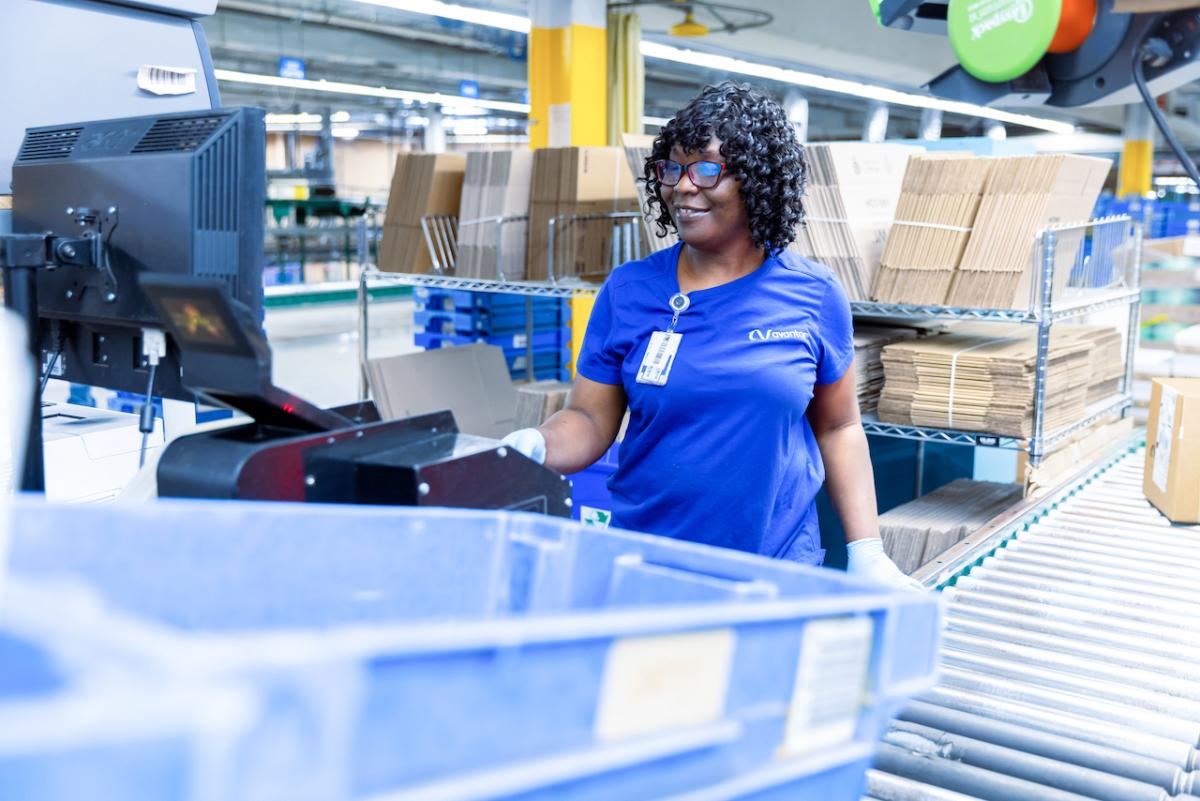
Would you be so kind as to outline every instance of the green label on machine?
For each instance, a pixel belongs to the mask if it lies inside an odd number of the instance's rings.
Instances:
[[[951,0],[947,15],[948,34],[957,59],[967,72],[983,81],[1002,82],[1017,78],[1033,67],[1044,56],[1054,37],[1060,20],[1062,0]]]

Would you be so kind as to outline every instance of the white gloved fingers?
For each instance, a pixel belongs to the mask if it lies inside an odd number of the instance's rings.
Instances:
[[[871,538],[852,541],[847,544],[848,561],[847,572],[897,589],[925,590],[923,585],[901,572],[883,550],[881,538]]]
[[[546,441],[541,432],[535,428],[526,428],[511,433],[502,439],[502,444],[511,448],[539,464],[544,464],[546,456]]]

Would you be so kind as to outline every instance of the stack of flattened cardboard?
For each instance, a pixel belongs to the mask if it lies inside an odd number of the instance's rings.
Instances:
[[[651,154],[654,136],[650,135],[624,134],[622,140],[628,164],[635,181],[639,204],[643,217],[644,240],[649,243],[650,253],[673,246],[678,240],[678,233],[671,227],[661,234],[656,219],[656,215],[652,216],[648,202],[648,192],[644,177],[645,165]]]
[[[485,151],[468,153],[459,214],[458,254],[455,273],[459,277],[518,280],[525,277],[526,263],[527,221],[499,222],[499,218],[528,216],[533,158],[533,152],[528,150],[512,151]]]
[[[520,386],[517,388],[516,428],[520,429],[540,426],[550,417],[564,408],[572,385],[568,383],[550,380],[543,380]]]
[[[924,151],[916,146],[848,142],[807,146],[809,177],[804,203],[807,218],[797,231],[797,252],[830,267],[838,275],[850,300],[867,300],[878,269],[889,230],[894,219],[909,158]]]
[[[1112,163],[1106,159],[1060,154],[996,158],[979,158],[954,152],[912,157],[871,297],[877,301],[979,308],[1028,308],[1041,264],[1034,261],[1037,234],[1050,225],[1087,221]],[[1064,288],[1085,232],[1076,229],[1056,235],[1054,293]]]
[[[615,147],[572,147],[568,148],[544,148],[534,151],[527,257],[527,278],[542,281],[549,277],[550,220],[561,215],[602,215],[638,211],[638,202],[633,177],[622,149]],[[602,280],[611,271],[614,239],[613,221],[609,219],[569,220],[555,225],[554,278],[573,277],[588,280]]]
[[[1065,335],[1077,337],[1088,345],[1089,373],[1087,393],[1087,403],[1093,403],[1111,397],[1118,392],[1124,373],[1124,363],[1122,357],[1122,335],[1118,329],[1107,326],[1075,325],[1064,325],[1060,328]]]
[[[890,343],[917,338],[918,332],[915,328],[903,327],[886,327],[866,325],[855,325],[853,339],[855,355],[857,394],[860,410],[866,412],[875,410],[884,381],[884,368],[881,360],[883,348]]]
[[[1021,485],[958,479],[930,493],[882,514],[879,519],[880,531],[885,551],[901,571],[910,574],[988,522],[1020,500],[1023,494]]]
[[[429,273],[432,263],[421,227],[421,217],[429,215],[457,215],[459,210],[466,160],[463,154],[402,153],[398,156],[391,186],[378,265],[381,270],[408,273]]]
[[[370,360],[367,364],[367,373],[372,396],[383,419],[391,420],[448,409],[453,412],[460,432],[499,439],[515,429],[516,391],[511,381],[503,349],[481,343],[463,346],[442,348]]]
[[[1032,326],[991,326],[985,325],[961,326],[951,332],[919,340],[888,345],[881,355],[886,378],[878,406],[879,420],[890,423],[990,433],[1005,436],[1026,438],[1032,435],[1037,334]],[[1048,431],[1083,418],[1090,376],[1089,343],[1054,328],[1051,334],[1047,366],[1044,429]]]
[[[947,305],[969,308],[1029,307],[1035,277],[1043,265],[1035,262],[1035,241],[1039,232],[1050,225],[1088,222],[1112,163],[1108,159],[1065,154],[1040,155],[994,159],[968,243],[946,298]],[[1054,292],[1058,294],[1065,286],[1084,234],[1083,229],[1073,229],[1056,235]]]
[[[885,245],[871,295],[874,300],[893,303],[942,304],[951,285],[954,273],[966,247],[993,160],[956,152],[936,152],[909,158],[892,227]]]

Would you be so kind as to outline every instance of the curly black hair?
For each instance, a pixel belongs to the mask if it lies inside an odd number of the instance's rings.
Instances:
[[[796,227],[804,217],[802,199],[807,173],[806,153],[782,107],[765,93],[747,84],[727,81],[707,87],[662,128],[644,165],[648,211],[656,220],[660,237],[675,226],[661,193],[654,162],[668,158],[672,148],[677,145],[686,151],[702,151],[714,137],[721,141],[720,151],[726,160],[728,172],[741,182],[740,195],[747,209],[753,243],[769,254],[778,253],[794,240]]]

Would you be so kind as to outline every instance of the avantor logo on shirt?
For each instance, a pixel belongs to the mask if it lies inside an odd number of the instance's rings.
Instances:
[[[760,342],[786,340],[807,340],[808,334],[806,331],[797,329],[787,330],[763,329],[754,329],[749,332],[749,340],[753,342]]]

